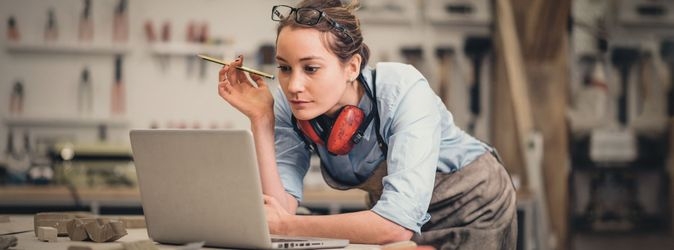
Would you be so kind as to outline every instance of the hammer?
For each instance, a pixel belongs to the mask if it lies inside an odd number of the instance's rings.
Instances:
[[[480,80],[482,61],[484,57],[488,54],[492,46],[492,41],[489,37],[469,36],[466,40],[464,46],[464,53],[470,58],[473,65],[473,82],[470,89],[470,110],[473,116],[468,126],[469,133],[474,133],[477,119],[481,112],[480,98],[481,94],[480,87]]]
[[[662,59],[669,67],[670,78],[670,87],[668,93],[667,101],[668,105],[668,114],[670,117],[674,116],[674,41],[670,40],[664,40],[661,44],[660,50]]]
[[[612,54],[611,59],[612,63],[619,69],[621,78],[621,92],[618,101],[618,118],[619,122],[623,125],[627,125],[627,96],[629,76],[631,67],[636,63],[639,57],[639,53],[638,49],[634,48],[624,47],[617,47],[612,50]]]

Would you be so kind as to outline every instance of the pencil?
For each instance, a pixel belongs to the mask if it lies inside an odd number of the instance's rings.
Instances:
[[[239,67],[236,67],[237,69],[254,74],[265,77],[270,79],[274,79],[275,77],[274,75],[266,73],[253,69],[243,66]],[[230,64],[220,60],[207,56],[199,54],[197,56],[205,60],[219,64],[228,66]]]

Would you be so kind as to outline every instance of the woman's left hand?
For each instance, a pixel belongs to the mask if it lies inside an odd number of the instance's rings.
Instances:
[[[274,197],[266,195],[263,195],[268,225],[270,230],[270,234],[289,235],[288,224],[290,219],[294,216],[286,211]]]

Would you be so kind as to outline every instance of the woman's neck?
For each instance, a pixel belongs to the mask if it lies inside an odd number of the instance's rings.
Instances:
[[[336,108],[328,111],[326,115],[330,117],[335,117],[338,111],[343,107],[347,105],[358,106],[364,94],[364,89],[359,80],[357,79],[350,83],[346,89],[341,99]]]

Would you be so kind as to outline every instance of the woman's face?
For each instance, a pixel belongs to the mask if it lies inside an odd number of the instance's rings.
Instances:
[[[322,114],[332,115],[346,104],[344,94],[348,87],[347,81],[356,77],[358,72],[354,72],[348,64],[343,64],[335,54],[328,50],[324,35],[319,31],[309,28],[302,28],[284,27],[279,34],[277,40],[276,59],[279,66],[278,79],[295,117],[301,120],[310,120]]]

